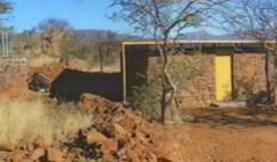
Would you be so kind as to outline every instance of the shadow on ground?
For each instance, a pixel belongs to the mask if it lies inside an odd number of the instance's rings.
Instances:
[[[56,97],[60,101],[71,101],[75,102],[79,101],[81,96],[85,93],[89,93],[103,97],[104,97],[113,101],[119,101],[122,99],[121,86],[122,85],[121,78],[121,73],[106,73],[94,72],[96,73],[78,71],[76,70],[66,69],[52,82],[51,86],[50,93],[52,97]]]
[[[211,110],[207,110],[200,112],[186,112],[186,114],[192,116],[193,120],[190,121],[193,123],[208,123],[212,125],[216,125],[243,126],[247,126],[245,127],[252,126],[277,126],[277,113],[272,113],[260,112],[254,111],[256,110],[247,109],[236,111],[217,110],[213,110],[209,109]]]

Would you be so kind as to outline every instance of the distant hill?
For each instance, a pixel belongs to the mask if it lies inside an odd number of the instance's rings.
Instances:
[[[190,32],[184,34],[179,37],[179,39],[188,40],[233,40],[244,39],[232,34],[228,34],[218,35],[212,34],[204,30],[200,31]]]
[[[113,37],[113,39],[118,41],[129,40],[142,40],[143,38],[138,36],[125,34],[120,34],[116,32],[112,31],[104,30],[88,29],[82,30],[74,30],[74,33],[79,36],[86,39],[93,40],[98,40],[100,36],[102,40],[109,40],[109,36]]]

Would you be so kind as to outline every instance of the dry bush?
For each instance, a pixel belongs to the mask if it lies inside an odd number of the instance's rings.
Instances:
[[[58,107],[48,107],[40,101],[32,102],[16,101],[11,103],[7,102],[0,103],[0,148],[4,149],[17,147],[30,144],[34,142],[38,142],[42,145],[51,145],[55,141],[62,141],[69,135],[76,133],[81,129],[88,128],[91,124],[92,119],[91,115],[85,113],[80,110],[72,109],[73,108],[66,109],[66,106]]]

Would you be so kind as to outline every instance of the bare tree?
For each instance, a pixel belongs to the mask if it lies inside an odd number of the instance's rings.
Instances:
[[[41,32],[42,42],[42,48],[45,52],[49,53],[49,48],[53,55],[58,56],[60,55],[60,45],[64,36],[70,32],[72,28],[70,24],[66,21],[61,19],[57,19],[51,18],[52,19],[48,19],[42,22],[38,25],[38,28]]]
[[[159,52],[162,63],[162,83],[161,106],[161,122],[165,121],[166,114],[168,107],[172,105],[176,99],[176,92],[178,88],[174,82],[170,73],[169,70],[170,61],[168,57],[173,53],[172,51],[176,44],[176,40],[181,33],[187,29],[200,25],[203,21],[211,16],[211,12],[217,7],[221,5],[228,0],[113,0],[112,6],[119,9],[119,11],[114,13],[114,18],[121,18],[128,23],[134,27],[134,29],[142,33],[147,36],[155,39],[157,48]],[[175,108],[179,106],[176,101],[175,103]]]
[[[264,49],[266,54],[266,62],[265,66],[266,74],[267,85],[268,97],[270,99],[272,95],[271,90],[272,85],[271,84],[269,68],[271,61],[274,62],[274,74],[276,79],[277,69],[277,7],[277,0],[245,0],[243,1],[235,0],[229,2],[227,6],[220,12],[220,16],[216,18],[220,25],[220,27],[231,33],[238,35],[243,38],[257,40],[255,41],[259,42]],[[277,92],[275,89],[275,97],[277,97]],[[276,87],[276,82],[275,80],[274,86]]]
[[[111,31],[107,31],[102,33],[100,32],[96,33],[96,38],[95,47],[98,53],[99,61],[100,72],[102,72],[104,71],[104,67],[108,62],[108,64],[117,62],[116,61],[115,54],[118,50],[117,39],[117,34]]]
[[[103,49],[101,45],[101,44],[103,40],[103,34],[101,33],[97,33],[96,36],[97,40],[96,47],[97,45],[97,49],[99,56],[99,64],[100,72],[103,72],[104,68],[103,61]]]
[[[12,28],[8,28],[4,25],[4,21],[8,19],[7,16],[13,9],[13,7],[10,1],[4,0],[0,0],[0,30],[3,31],[7,31],[11,29]]]
[[[13,8],[10,2],[5,0],[0,0],[0,14],[2,14],[2,15],[7,13],[11,11],[12,11]]]

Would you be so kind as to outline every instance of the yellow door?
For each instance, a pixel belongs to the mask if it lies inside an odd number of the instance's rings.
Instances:
[[[232,88],[231,69],[231,56],[216,56],[215,61],[216,80],[216,101],[227,101],[232,99]]]

